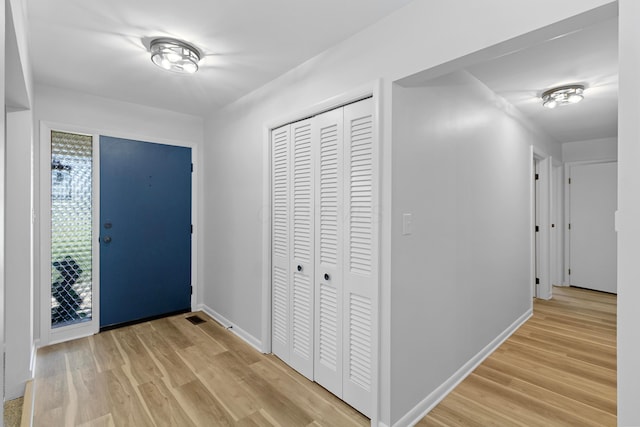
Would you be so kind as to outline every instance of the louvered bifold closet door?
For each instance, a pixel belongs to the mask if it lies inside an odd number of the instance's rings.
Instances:
[[[290,328],[291,332],[289,365],[308,378],[313,380],[313,358],[314,338],[313,334],[314,292],[314,180],[311,123],[311,119],[302,121],[291,124],[290,136],[291,142],[291,225],[291,265],[293,276],[290,298]]]
[[[314,117],[314,132],[316,199],[316,237],[315,246],[316,250],[315,331],[315,354],[314,373],[315,381],[336,395],[342,398],[342,315],[343,311],[342,300],[343,226],[343,109],[339,108]]]
[[[377,287],[378,267],[378,234],[377,230],[378,192],[377,178],[378,174],[377,151],[374,141],[373,110],[373,100],[369,98],[344,107],[344,156],[345,166],[344,189],[345,194],[344,249],[344,303],[345,308],[344,327],[343,399],[365,415],[370,416],[372,396],[372,350],[374,311],[374,298]]]
[[[272,150],[272,277],[272,352],[284,361],[289,363],[290,331],[290,304],[289,299],[291,278],[290,261],[290,126],[286,125],[277,129],[272,130],[271,138]]]

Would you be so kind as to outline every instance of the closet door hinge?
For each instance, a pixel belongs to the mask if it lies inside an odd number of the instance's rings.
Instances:
[[[535,232],[539,232],[539,227],[537,224],[535,227]]]
[[[538,285],[540,284],[540,280],[539,278],[535,278],[535,284]]]
[[[539,175],[537,172],[535,175],[535,180],[539,180]]]
[[[571,178],[568,178],[568,184],[571,184],[572,183]]]
[[[571,275],[571,270],[569,267],[568,271],[568,275]]]

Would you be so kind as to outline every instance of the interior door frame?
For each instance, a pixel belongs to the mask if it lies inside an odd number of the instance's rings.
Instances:
[[[33,197],[40,203],[34,210],[34,216],[38,211],[39,227],[39,248],[38,252],[40,261],[37,285],[33,293],[39,303],[34,309],[34,314],[39,318],[34,321],[34,325],[39,325],[40,331],[37,348],[99,333],[100,323],[100,246],[98,240],[100,229],[100,135],[105,136],[175,146],[191,148],[193,168],[191,188],[192,218],[193,229],[191,245],[191,283],[193,291],[191,298],[191,309],[197,306],[200,294],[198,275],[198,223],[199,159],[198,145],[192,142],[178,141],[146,135],[138,135],[126,132],[89,128],[61,123],[40,121],[39,164],[35,166],[39,173],[39,197]],[[50,261],[51,257],[51,192],[50,175],[51,149],[50,140],[51,130],[93,136],[93,166],[92,189],[93,205],[92,232],[92,321],[53,329],[50,323],[51,311],[50,307],[51,295],[50,281],[51,273]]]
[[[569,183],[569,179],[571,176],[571,167],[580,166],[591,164],[617,163],[618,159],[614,157],[607,157],[602,159],[567,162],[564,165],[564,208],[565,212],[564,221],[564,259],[567,261],[563,273],[564,286],[570,286],[571,283],[569,271],[571,264],[571,239],[571,234],[569,229],[569,225],[571,220],[571,209],[570,196],[571,186]]]
[[[552,203],[552,168],[553,158],[535,146],[531,146],[531,160],[530,164],[531,188],[530,202],[531,222],[531,265],[530,269],[531,289],[535,291],[531,298],[552,299],[551,270],[551,233]],[[537,277],[540,283],[536,285],[536,265],[538,265]],[[539,217],[536,224],[536,208],[538,211]],[[538,179],[536,184],[536,164],[538,171]],[[536,225],[540,228],[536,235],[535,229]],[[540,249],[536,249],[536,236],[538,244]],[[539,206],[536,206],[536,195],[539,202]],[[536,194],[536,185],[539,193]]]
[[[272,345],[272,291],[271,287],[272,267],[271,251],[272,247],[271,222],[271,187],[272,183],[271,154],[271,131],[285,125],[320,114],[369,97],[373,97],[374,136],[373,145],[379,161],[376,165],[378,172],[376,177],[379,201],[378,214],[382,212],[384,192],[381,178],[383,162],[382,149],[380,142],[382,133],[381,119],[382,115],[382,106],[381,95],[383,91],[382,80],[376,80],[370,83],[301,109],[297,109],[288,114],[273,120],[266,121],[263,127],[263,195],[262,276],[262,295],[261,306],[262,310],[261,351],[266,354],[271,353]],[[380,216],[375,224],[374,243],[379,248],[377,261],[378,269],[377,286],[373,293],[372,310],[372,384],[371,425],[377,425],[379,406],[380,349],[381,317],[381,307],[380,303],[382,267],[381,261],[382,249],[381,241],[382,231]]]

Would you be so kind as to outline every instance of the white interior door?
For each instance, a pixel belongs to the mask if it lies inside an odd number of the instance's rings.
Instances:
[[[272,131],[272,269],[272,352],[284,361],[289,363],[289,347],[290,343],[289,312],[289,285],[291,281],[290,260],[289,206],[290,196],[289,186],[290,174],[290,126],[286,125]]]
[[[366,415],[370,415],[372,399],[373,363],[373,328],[377,306],[374,302],[378,275],[378,237],[375,213],[378,205],[377,176],[377,151],[374,142],[373,99],[366,99],[272,131],[272,352],[298,371],[320,384]]]
[[[374,293],[377,288],[378,266],[378,237],[375,213],[378,206],[377,192],[377,154],[374,142],[373,111],[373,100],[370,98],[344,107],[344,145],[345,172],[344,187],[345,197],[344,260],[345,264],[343,270],[344,289],[343,296],[344,309],[343,388],[343,399],[365,415],[370,416],[372,396],[372,326],[374,319]]]
[[[614,225],[614,215],[617,208],[617,163],[605,163],[578,165],[571,167],[570,175],[571,183],[569,187],[570,196],[570,285],[613,293],[617,293],[617,240]]]
[[[291,336],[289,365],[313,381],[313,354],[314,272],[314,181],[312,154],[311,119],[302,121],[291,124],[290,136],[292,161],[291,166],[291,215],[292,219],[291,262],[291,268],[293,272],[293,279],[290,297],[290,320]]]
[[[314,117],[314,145],[316,149],[316,202],[318,209],[316,217],[316,271],[317,281],[316,292],[315,337],[316,342],[314,372],[315,381],[342,399],[342,374],[343,356],[342,351],[343,333],[342,275],[343,261],[343,151],[344,147],[343,136],[343,108],[339,108]]]

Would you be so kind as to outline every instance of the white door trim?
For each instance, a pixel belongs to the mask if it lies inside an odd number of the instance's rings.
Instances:
[[[196,143],[186,142],[108,130],[102,130],[48,121],[39,121],[39,163],[36,167],[39,173],[39,206],[34,207],[34,212],[39,212],[39,227],[40,245],[39,249],[40,263],[37,284],[34,290],[34,297],[40,302],[38,308],[34,310],[38,318],[34,323],[40,330],[38,346],[40,347],[91,335],[99,332],[99,292],[100,288],[99,273],[100,248],[98,243],[100,206],[99,201],[100,176],[99,139],[101,135],[118,138],[152,142],[160,144],[192,148],[192,162],[194,166],[192,177],[192,222],[194,230],[192,236],[191,278],[193,293],[191,300],[192,309],[198,305],[201,293],[197,274],[198,246],[198,228],[199,154],[199,148]],[[93,228],[92,245],[93,257],[92,300],[92,321],[51,330],[50,321],[50,302],[51,298],[50,283],[51,272],[50,268],[51,250],[51,218],[50,209],[51,191],[49,167],[51,160],[50,134],[52,130],[93,136]]]
[[[538,162],[538,199],[540,206],[538,207],[539,217],[537,222],[539,227],[538,236],[538,240],[539,250],[537,251],[539,256],[538,263],[539,269],[538,274],[539,284],[535,286],[536,259],[535,238],[536,240],[535,221],[535,171],[531,171],[531,233],[531,271],[532,289],[536,289],[536,294],[531,296],[543,299],[551,299],[552,295],[551,276],[551,245],[552,179],[552,157],[532,145],[531,150],[531,164],[532,170],[535,163]]]
[[[275,119],[266,121],[263,127],[263,195],[262,222],[263,226],[262,245],[262,278],[262,324],[261,349],[263,353],[271,353],[272,344],[271,329],[272,303],[271,280],[272,263],[271,254],[271,158],[271,130],[290,123],[310,117],[357,101],[372,96],[374,104],[374,146],[378,154],[378,170],[381,171],[382,161],[382,150],[380,146],[382,99],[382,80],[377,80],[315,104],[303,109],[294,111],[288,114]],[[373,295],[372,304],[372,388],[371,425],[377,425],[379,416],[379,393],[378,386],[379,382],[380,336],[380,274],[378,274],[377,285]],[[379,219],[374,223],[377,227],[376,235],[380,237],[381,229],[381,223]],[[376,178],[381,184],[381,173],[378,173]],[[375,239],[379,246],[380,238]],[[380,263],[380,249],[378,259]],[[379,205],[377,211],[381,212]]]

